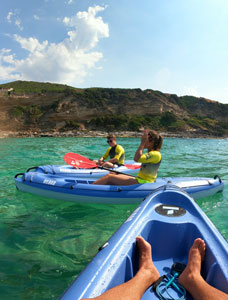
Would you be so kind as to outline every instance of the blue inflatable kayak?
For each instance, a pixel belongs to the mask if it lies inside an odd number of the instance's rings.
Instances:
[[[46,174],[38,170],[35,172],[28,171],[30,172],[15,174],[15,182],[18,189],[22,191],[46,197],[70,201],[85,203],[97,203],[120,204],[139,203],[149,194],[158,188],[167,184],[167,183],[178,186],[189,193],[196,199],[209,196],[223,190],[224,184],[220,178],[216,176],[215,178],[193,178],[189,177],[171,178],[159,178],[153,183],[148,183],[125,186],[103,185],[92,185],[93,180],[59,176],[53,175],[48,173]]]
[[[138,258],[135,241],[137,236],[141,236],[149,242],[152,246],[152,254],[154,263],[161,275],[169,273],[170,269],[174,262],[187,263],[189,250],[196,238],[201,238],[205,240],[206,244],[206,252],[205,259],[202,265],[202,275],[209,284],[228,294],[228,244],[209,219],[190,196],[184,192],[172,187],[166,186],[148,196],[139,206],[118,230],[99,250],[97,254],[84,270],[68,289],[59,299],[64,300],[78,300],[82,298],[90,298],[98,296],[105,291],[130,279],[137,273],[138,267]],[[150,287],[142,297],[142,300],[149,300],[158,299]],[[187,299],[192,299],[187,293]]]
[[[57,176],[64,177],[68,177],[93,179],[102,177],[109,173],[111,171],[116,171],[121,172],[127,174],[137,174],[141,165],[140,163],[137,163],[132,160],[127,160],[129,161],[125,161],[125,165],[114,168],[110,168],[108,171],[107,169],[95,168],[88,169],[74,168],[73,166],[67,165],[49,165],[34,167],[28,169],[27,172],[32,171],[38,172],[46,174],[51,174]]]

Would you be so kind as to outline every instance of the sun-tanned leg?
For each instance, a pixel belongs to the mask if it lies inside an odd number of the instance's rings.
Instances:
[[[194,242],[189,252],[188,264],[183,272],[180,276],[178,281],[181,285],[185,287],[187,291],[191,294],[194,299],[195,300],[228,300],[228,295],[217,289],[211,286],[205,281],[201,275],[201,264],[204,259],[205,253],[205,249],[206,249],[204,241],[198,238]]]
[[[136,184],[138,183],[136,179],[133,177],[126,175],[122,174],[110,173],[99,179],[94,182],[93,183],[93,184],[104,185],[131,185]]]
[[[102,165],[102,167],[109,168],[113,168],[114,166],[114,164],[110,162],[104,162]]]
[[[145,241],[142,237],[136,237],[137,245],[139,252],[139,269],[136,275],[132,279],[127,282],[113,288],[107,291],[100,296],[93,299],[100,300],[140,300],[144,293],[160,276],[159,272],[154,265],[152,260],[151,247],[149,243]],[[88,300],[87,298],[83,300]]]

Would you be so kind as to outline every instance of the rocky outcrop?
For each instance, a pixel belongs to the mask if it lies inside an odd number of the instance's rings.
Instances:
[[[69,132],[80,134],[90,131],[100,130],[107,131],[137,131],[145,127],[152,127],[170,134],[185,135],[185,136],[192,135],[215,136],[224,137],[228,136],[228,105],[223,104],[203,98],[198,98],[189,96],[181,97],[169,94],[164,94],[158,91],[135,89],[108,89],[102,88],[80,89],[65,86],[61,86],[49,84],[42,83],[37,83],[38,86],[43,88],[40,91],[29,89],[30,85],[34,87],[35,83],[23,82],[10,83],[14,91],[8,96],[7,89],[0,89],[0,131],[13,134],[25,133],[39,135],[47,133],[53,135],[63,135]],[[0,84],[0,88],[4,86]]]

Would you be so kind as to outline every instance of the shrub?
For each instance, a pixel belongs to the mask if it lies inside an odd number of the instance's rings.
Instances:
[[[65,128],[78,129],[80,128],[80,124],[75,121],[71,120],[66,120]]]
[[[168,111],[166,112],[161,115],[160,122],[162,126],[168,126],[172,125],[172,123],[176,122],[177,119],[175,115],[171,112]]]

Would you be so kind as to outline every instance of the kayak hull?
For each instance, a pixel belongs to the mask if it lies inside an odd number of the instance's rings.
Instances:
[[[115,286],[125,282],[132,278],[137,273],[138,267],[138,257],[135,240],[140,235],[152,245],[152,253],[154,264],[162,276],[170,271],[171,266],[175,262],[187,263],[189,250],[196,238],[201,238],[205,240],[207,247],[205,259],[202,265],[202,275],[209,284],[227,293],[228,293],[228,244],[219,232],[195,202],[188,194],[173,187],[166,186],[148,196],[122,225],[116,233],[100,248],[98,253],[79,276],[59,299],[64,300],[78,300],[82,298],[90,298],[95,297]],[[142,300],[153,299],[158,299],[150,287],[142,297]],[[192,299],[188,294],[186,299]]]
[[[84,178],[91,179],[103,177],[111,171],[116,171],[131,175],[132,174],[137,174],[141,165],[140,163],[137,163],[132,160],[125,161],[125,165],[129,165],[130,169],[126,166],[122,166],[114,168],[110,168],[110,171],[108,170],[103,169],[99,168],[83,169],[77,169],[72,166],[68,165],[48,165],[29,168],[27,172],[30,170],[35,170],[35,172],[38,172],[46,174],[51,174],[56,176],[65,177]]]
[[[158,178],[155,183],[149,183],[126,186],[96,185],[90,184],[94,181],[86,179],[73,179],[72,177],[66,178],[38,172],[27,172],[25,173],[17,174],[15,177],[15,182],[18,189],[22,191],[27,192],[41,196],[63,200],[84,203],[97,203],[120,204],[132,204],[141,202],[147,195],[159,188],[168,184],[170,185],[174,185],[184,190],[190,194],[196,199],[207,197],[223,190],[224,184],[220,178],[212,179],[214,178],[193,178],[189,177],[171,178]]]

